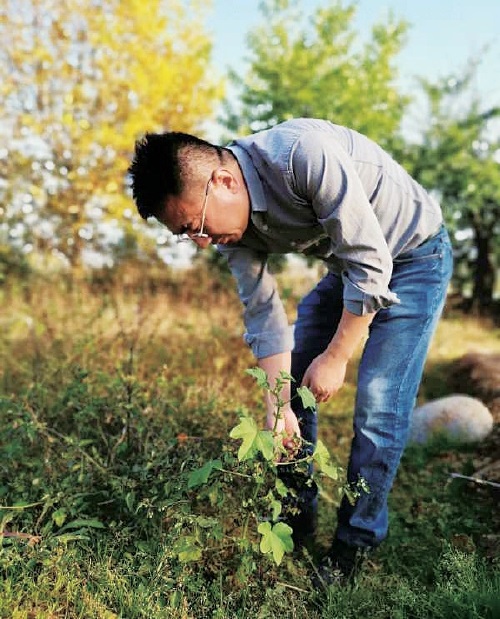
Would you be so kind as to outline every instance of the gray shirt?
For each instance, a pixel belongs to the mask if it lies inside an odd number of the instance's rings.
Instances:
[[[269,253],[299,253],[323,259],[330,270],[342,278],[344,286],[344,307],[354,314],[363,315],[400,301],[389,289],[394,257],[419,245],[438,231],[442,223],[442,214],[438,203],[397,163],[377,144],[355,131],[326,121],[313,119],[295,119],[233,142],[228,147],[238,160],[249,192],[251,211],[249,226],[237,244],[217,247],[227,260],[238,285],[238,291],[245,308],[246,341],[258,359],[293,348],[293,336],[273,278],[265,267]]]

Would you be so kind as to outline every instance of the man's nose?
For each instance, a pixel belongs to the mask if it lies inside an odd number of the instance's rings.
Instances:
[[[202,249],[206,249],[211,243],[211,238],[209,237],[193,237],[192,239],[195,244]]]

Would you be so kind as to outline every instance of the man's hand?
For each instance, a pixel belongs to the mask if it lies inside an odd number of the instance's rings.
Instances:
[[[337,393],[344,383],[346,372],[347,362],[348,360],[342,357],[331,355],[327,350],[316,357],[309,366],[304,375],[302,382],[302,386],[308,387],[315,397],[317,402],[324,402]]]
[[[297,417],[289,405],[285,405],[279,412],[279,417],[277,420],[274,413],[268,413],[267,418],[267,425],[268,429],[275,430],[276,434],[283,437],[282,442],[284,448],[290,453],[295,452],[299,445],[301,434]]]
[[[304,374],[302,385],[310,389],[318,402],[324,402],[337,393],[344,383],[347,364],[362,339],[367,333],[375,314],[367,314],[362,316],[354,315],[344,308],[337,330],[334,336],[325,351],[314,359]]]

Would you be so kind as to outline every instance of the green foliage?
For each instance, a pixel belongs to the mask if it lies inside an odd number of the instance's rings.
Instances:
[[[326,447],[320,439],[318,441],[313,454],[313,460],[317,465],[319,470],[326,475],[332,479],[336,481],[339,477],[339,470],[337,466],[331,463],[331,457]]]
[[[241,555],[239,573],[246,577],[254,568],[254,555],[256,546],[250,524],[255,523],[254,527],[261,536],[259,548],[263,554],[270,557],[277,565],[281,564],[284,554],[293,551],[292,528],[282,521],[283,517],[294,513],[294,491],[287,488],[278,475],[278,469],[283,464],[296,469],[298,473],[310,463],[315,463],[318,476],[322,475],[336,481],[340,478],[341,468],[333,463],[325,445],[320,442],[312,455],[295,459],[280,445],[282,438],[273,430],[260,430],[254,418],[245,410],[240,413],[239,422],[229,433],[229,437],[241,442],[235,457],[230,449],[225,451],[223,459],[210,460],[190,473],[187,483],[188,490],[205,486],[203,494],[213,506],[223,507],[226,495],[227,476],[246,481],[239,491],[243,497],[241,504],[246,513],[242,515],[243,525],[239,537],[227,536],[225,543],[231,542],[239,548]],[[281,407],[286,404],[280,396],[285,384],[294,378],[282,370],[275,384],[271,389],[267,375],[260,367],[246,369],[246,373],[254,378],[259,388],[272,394],[278,403],[276,417],[280,414]],[[183,541],[179,541],[184,561],[197,561],[201,555],[201,547],[195,544],[192,535],[182,533]],[[298,393],[305,406],[316,406],[314,397],[307,387],[302,387]]]
[[[376,590],[371,587],[369,582],[347,594],[341,591],[329,591],[322,617],[342,617],[348,619],[355,619],[359,617],[360,609],[369,609],[370,617],[377,619],[395,618],[404,619],[494,619],[500,609],[498,594],[500,582],[498,576],[490,583],[485,577],[485,564],[469,554],[458,551],[448,546],[442,552],[437,560],[434,590],[429,590],[424,587],[418,588],[408,579],[402,576],[388,579]]]
[[[270,522],[263,522],[258,527],[258,531],[262,536],[260,544],[260,549],[263,554],[272,554],[273,559],[276,564],[280,565],[285,552],[293,550],[292,528],[283,522],[278,522],[272,526]]]
[[[257,424],[253,418],[246,416],[240,418],[240,423],[230,433],[230,437],[236,439],[243,439],[238,452],[238,460],[243,461],[254,457],[259,453],[263,456],[265,460],[269,460],[274,456],[275,444],[272,432],[265,430],[259,430]]]
[[[221,470],[222,466],[222,461],[218,459],[216,460],[210,460],[203,465],[202,467],[191,472],[188,479],[188,489],[192,489],[204,484],[207,482],[211,474],[214,470]]]
[[[246,369],[246,373],[251,376],[256,380],[257,386],[263,389],[269,390],[270,386],[266,372],[262,369],[258,367]]]
[[[0,236],[0,286],[5,285],[9,280],[18,279],[27,279],[31,273],[31,269],[25,255],[17,248],[9,244]]]
[[[429,116],[422,126],[422,138],[420,143],[406,146],[400,156],[411,173],[427,188],[434,191],[441,201],[447,222],[454,236],[456,266],[454,277],[455,289],[464,296],[472,296],[476,305],[484,309],[491,306],[496,287],[496,276],[500,261],[500,172],[498,158],[500,150],[500,140],[494,126],[500,116],[500,101],[494,106],[487,107],[474,93],[473,89],[478,63],[472,62],[459,74],[446,76],[436,82],[420,80],[428,102]]]
[[[388,143],[397,130],[408,100],[399,94],[395,86],[397,72],[394,61],[404,42],[407,26],[405,22],[389,17],[387,23],[373,24],[370,41],[361,44],[353,27],[356,7],[354,3],[325,3],[312,14],[305,15],[300,2],[269,0],[261,4],[263,23],[248,34],[250,68],[246,75],[240,76],[233,73],[232,78],[239,91],[241,104],[236,113],[228,112],[225,122],[229,131],[246,132],[267,128],[292,117],[316,117],[351,126],[384,144]]]
[[[306,387],[298,387],[297,390],[297,394],[300,398],[302,402],[303,408],[313,408],[316,406],[316,402],[314,396],[310,390]]]

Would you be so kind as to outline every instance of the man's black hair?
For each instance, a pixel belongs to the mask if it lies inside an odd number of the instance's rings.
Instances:
[[[144,137],[136,142],[134,157],[128,170],[132,181],[132,194],[140,215],[145,219],[152,216],[157,217],[162,211],[165,199],[169,196],[178,196],[183,192],[186,179],[190,176],[195,176],[195,164],[207,159],[207,155],[211,157],[217,156],[221,159],[223,149],[195,136],[180,132],[166,132],[164,133],[146,133]]]

